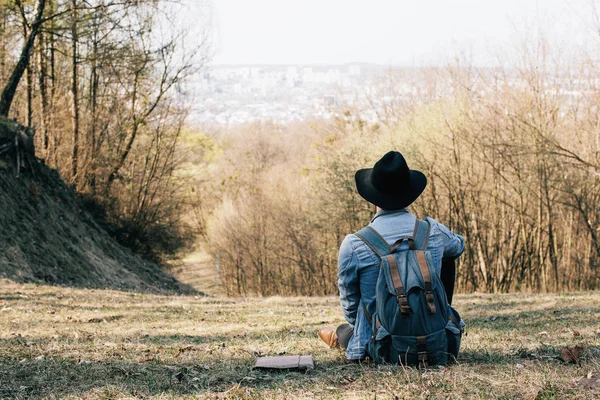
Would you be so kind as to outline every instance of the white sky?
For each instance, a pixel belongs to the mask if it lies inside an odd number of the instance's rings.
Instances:
[[[351,62],[363,62],[412,66],[441,65],[458,54],[469,55],[472,62],[478,65],[496,65],[498,53],[506,54],[514,50],[526,39],[541,33],[555,45],[569,49],[580,45],[600,53],[600,35],[593,30],[594,0],[269,0],[209,0],[213,12],[215,55],[213,64],[339,64]]]

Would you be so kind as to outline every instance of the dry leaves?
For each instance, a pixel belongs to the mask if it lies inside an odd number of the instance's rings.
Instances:
[[[600,383],[597,378],[592,377],[592,378],[583,377],[575,381],[577,385],[592,389],[598,388],[600,387]]]
[[[562,349],[561,358],[564,362],[569,363],[573,363],[579,365],[580,365],[580,357],[583,350],[583,348],[578,345],[577,345],[573,347],[565,347]]]
[[[174,356],[177,357],[186,352],[197,351],[200,349],[196,347],[189,345],[191,346],[182,347],[178,349],[178,353]]]
[[[118,315],[112,315],[114,316],[110,316],[99,318],[92,318],[87,321],[89,323],[98,323],[111,322],[122,318],[122,316]]]

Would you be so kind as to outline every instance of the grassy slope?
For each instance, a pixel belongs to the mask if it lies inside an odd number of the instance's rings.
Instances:
[[[346,365],[342,352],[326,348],[316,337],[317,329],[326,324],[335,325],[341,321],[336,298],[286,298],[242,299],[157,295],[100,290],[85,290],[0,282],[0,398],[179,398],[292,398],[379,398],[589,398],[600,397],[600,388],[590,389],[577,384],[574,379],[600,372],[600,336],[600,292],[563,295],[462,295],[456,301],[469,327],[458,366],[422,371],[386,366]],[[255,354],[312,354],[319,364],[313,373],[266,373],[251,370]],[[581,366],[567,365],[555,358],[564,346],[575,344],[585,346]]]
[[[188,290],[185,286],[153,264],[145,261],[120,245],[103,230],[82,207],[72,190],[66,186],[57,172],[42,164],[33,164],[33,172],[28,164],[17,179],[16,160],[9,154],[0,156],[0,277],[27,282],[44,282],[84,287],[98,287],[141,290],[165,289],[170,290]],[[14,127],[0,120],[0,137]]]

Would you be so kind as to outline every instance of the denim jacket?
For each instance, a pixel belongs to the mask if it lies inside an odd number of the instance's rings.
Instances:
[[[346,235],[339,250],[338,269],[338,285],[340,293],[340,301],[346,321],[354,328],[353,335],[347,347],[346,354],[347,359],[353,360],[366,358],[367,352],[367,347],[372,331],[371,327],[363,311],[360,302],[364,302],[368,309],[375,309],[375,294],[380,262],[379,257],[354,234]],[[464,250],[464,238],[452,232],[445,226],[430,218],[426,217],[431,226],[429,240],[427,249],[431,252],[433,267],[439,277],[441,269],[442,258],[455,258],[461,255]],[[392,246],[402,236],[412,235],[417,217],[403,209],[394,211],[383,210],[378,212],[371,221],[369,225],[373,228]],[[408,250],[408,244],[405,240],[399,247],[399,251]]]

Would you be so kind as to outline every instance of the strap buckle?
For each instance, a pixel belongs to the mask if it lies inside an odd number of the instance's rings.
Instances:
[[[418,355],[419,367],[427,368],[428,366],[428,359],[427,348],[426,337],[424,336],[418,336],[416,338]]]
[[[425,292],[425,296],[428,310],[430,314],[436,314],[436,311],[434,294],[432,290],[426,290]]]
[[[411,312],[412,310],[407,300],[407,295],[403,293],[401,293],[396,295],[399,304],[401,315],[405,315]]]

